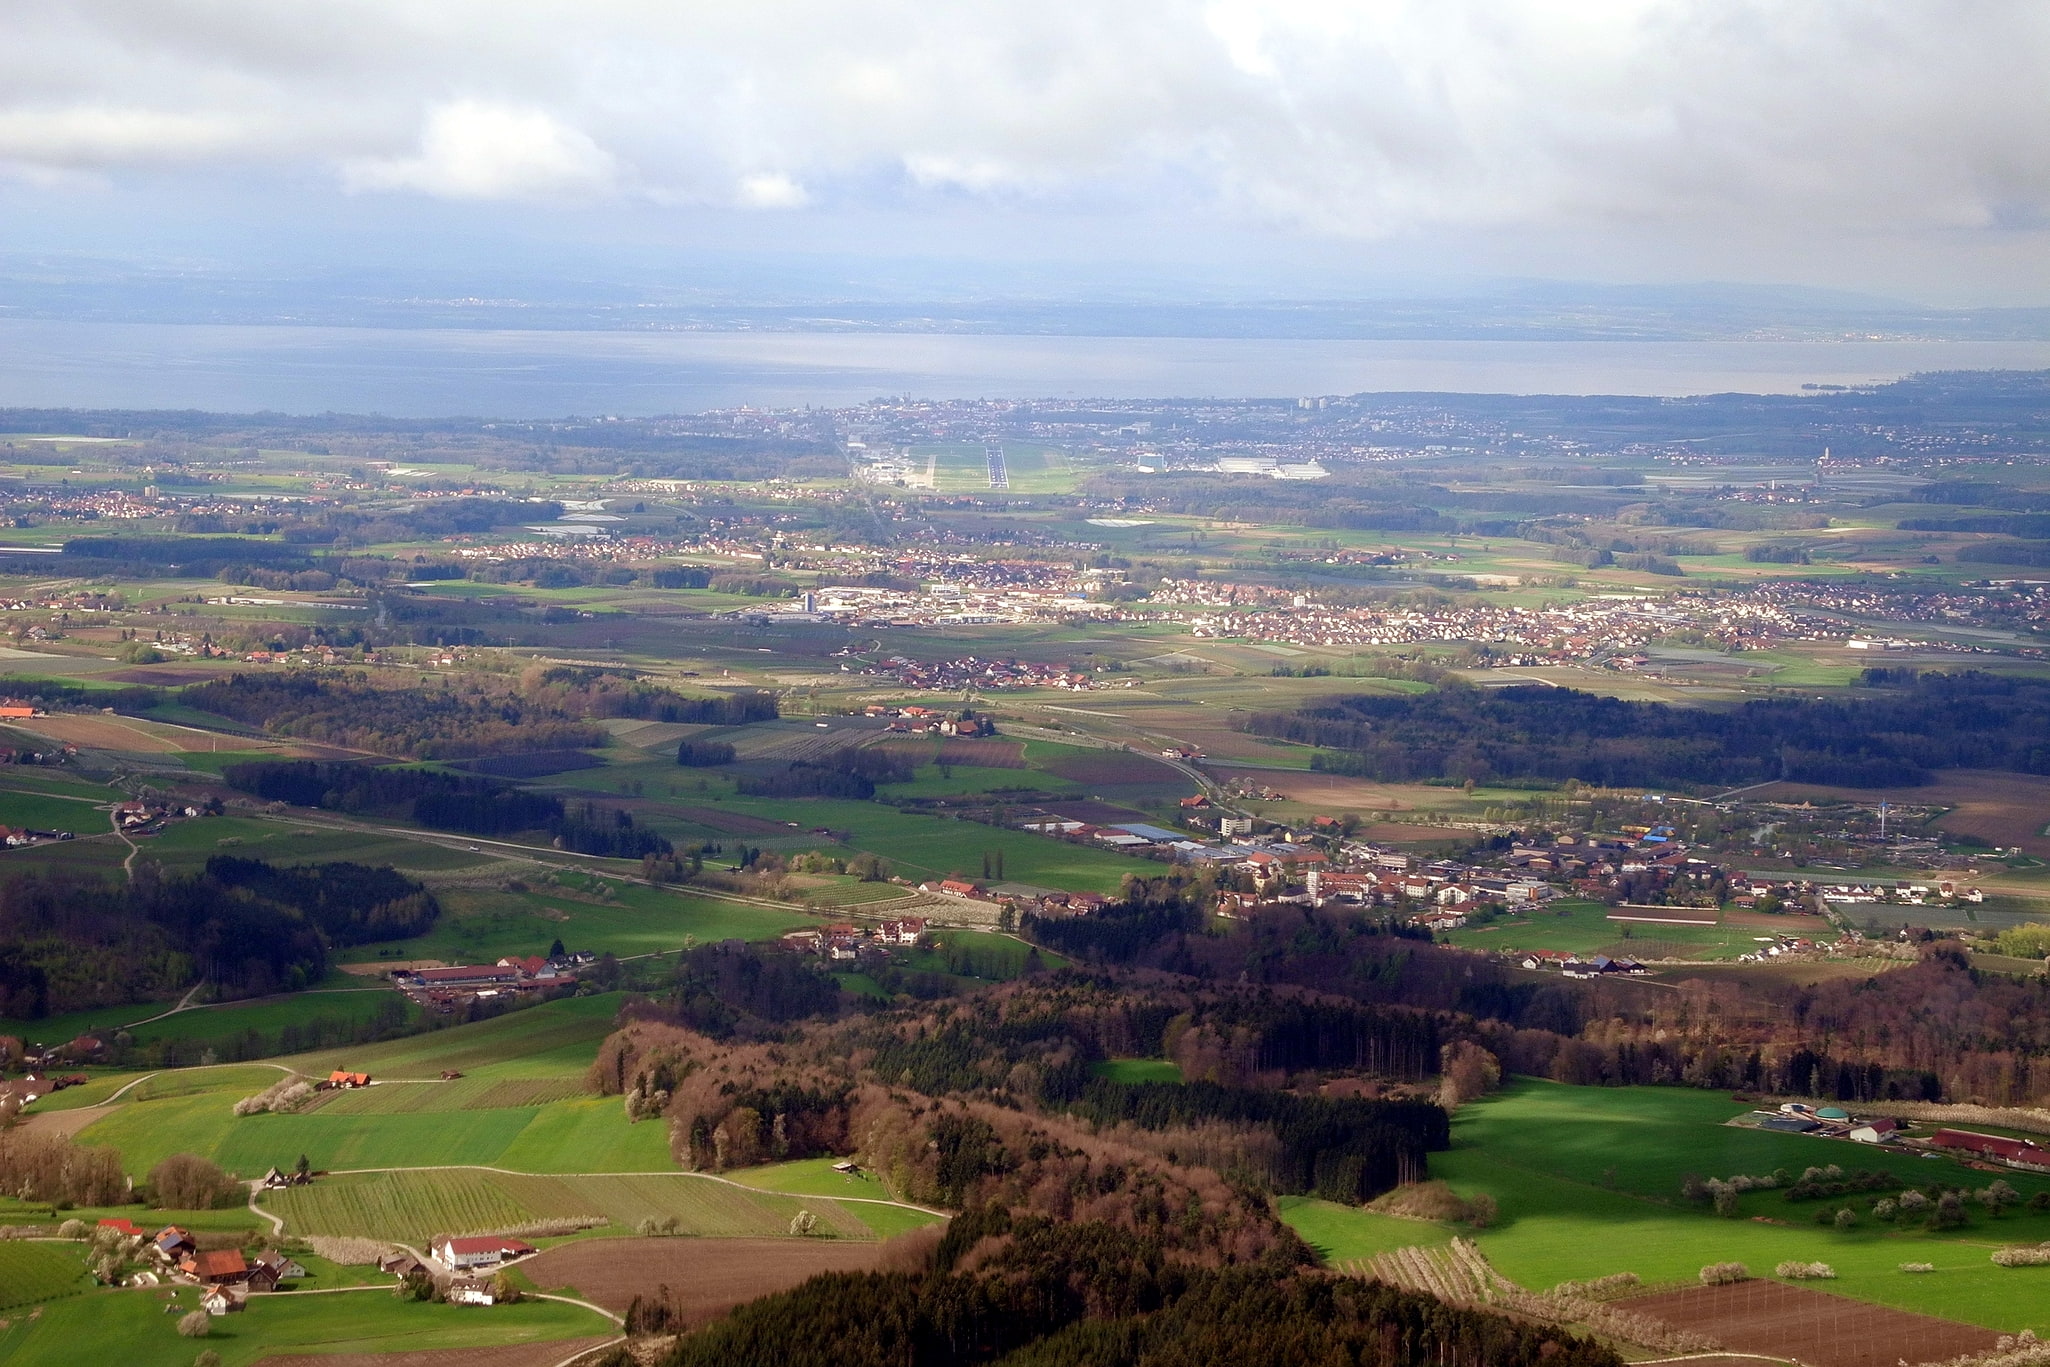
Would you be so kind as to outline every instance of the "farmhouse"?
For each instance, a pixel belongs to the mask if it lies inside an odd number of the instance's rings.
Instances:
[[[153,1242],[155,1250],[164,1261],[175,1264],[196,1250],[196,1242],[190,1233],[177,1226],[167,1226],[157,1234]]]
[[[352,1072],[344,1070],[334,1070],[326,1081],[326,1087],[340,1089],[352,1089],[370,1086],[371,1078],[367,1073]]]
[[[178,1263],[180,1271],[202,1283],[210,1285],[239,1284],[249,1280],[249,1266],[239,1249],[193,1251]]]
[[[1928,1141],[1932,1146],[1969,1153],[2015,1166],[2050,1172],[2050,1151],[2027,1141],[1944,1128],[1937,1131]]]
[[[396,1277],[402,1281],[416,1273],[426,1271],[425,1265],[412,1255],[401,1251],[393,1251],[380,1258],[377,1263],[379,1271]]]
[[[245,1310],[250,1289],[244,1285],[224,1285],[213,1286],[201,1299],[200,1306],[209,1316],[221,1316]]]
[[[499,1236],[453,1237],[444,1235],[431,1245],[432,1255],[452,1272],[479,1267],[492,1266],[534,1253],[537,1249],[521,1240]]]
[[[450,1280],[446,1294],[447,1303],[454,1305],[467,1305],[490,1306],[496,1302],[492,1283],[482,1278],[460,1277]]]
[[[413,970],[409,975],[418,985],[436,988],[466,988],[496,986],[514,986],[520,981],[521,971],[515,967],[495,965],[471,965]],[[399,970],[394,970],[394,977],[400,976]]]

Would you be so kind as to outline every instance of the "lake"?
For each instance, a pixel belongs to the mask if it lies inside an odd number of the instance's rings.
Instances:
[[[378,413],[393,416],[640,416],[729,407],[848,406],[888,394],[936,398],[1236,398],[1418,391],[1670,395],[1724,392],[1796,393],[1803,384],[1859,384],[1935,369],[2050,368],[2050,342],[1400,341],[843,333],[513,331],[71,322],[0,319],[0,406]]]

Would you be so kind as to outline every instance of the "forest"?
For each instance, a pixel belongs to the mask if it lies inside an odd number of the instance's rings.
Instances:
[[[1913,786],[1931,781],[1931,771],[1962,766],[2050,774],[2050,682],[1985,674],[1870,670],[1855,695],[1837,699],[1790,697],[1753,700],[1729,709],[1619,700],[1565,688],[1523,685],[1494,689],[1446,686],[1420,695],[1333,697],[1290,712],[1246,713],[1232,719],[1242,730],[1320,747],[1312,767],[1385,781],[1529,779],[1640,788],[1734,786],[1780,779],[1856,787]]]
[[[916,1264],[903,1270],[818,1276],[795,1290],[753,1302],[706,1329],[679,1339],[662,1362],[669,1367],[958,1367],[1001,1362],[1013,1367],[1105,1367],[1213,1363],[1282,1367],[1340,1362],[1375,1367],[1621,1367],[1613,1351],[1560,1330],[1466,1309],[1376,1283],[1331,1278],[1306,1270],[1311,1254],[1297,1240],[1245,1264],[1209,1265],[1176,1259],[1146,1236],[1098,1222],[1067,1223],[991,1205],[959,1215]]]
[[[149,860],[137,864],[133,880],[121,886],[86,878],[25,874],[0,884],[0,1015],[27,1019],[92,1007],[161,999],[198,984],[222,1000],[303,988],[326,974],[329,948],[418,933],[432,924],[440,909],[424,887],[387,869],[340,863],[281,869],[253,860],[215,858],[199,875],[165,876]]]

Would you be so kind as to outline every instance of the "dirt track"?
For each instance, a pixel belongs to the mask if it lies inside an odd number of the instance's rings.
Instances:
[[[879,1244],[821,1240],[726,1238],[592,1239],[556,1246],[522,1265],[526,1276],[542,1288],[573,1287],[586,1299],[621,1314],[636,1295],[653,1298],[665,1289],[693,1324],[702,1323],[739,1304],[795,1286],[820,1272],[868,1270],[881,1254]]]
[[[1678,1327],[1713,1335],[1732,1351],[1788,1358],[1813,1367],[1895,1367],[1899,1363],[1935,1362],[1992,1349],[1998,1336],[1988,1329],[1882,1307],[1779,1282],[1755,1280],[1730,1286],[1700,1287],[1629,1298],[1618,1303],[1619,1308],[1651,1316]]]

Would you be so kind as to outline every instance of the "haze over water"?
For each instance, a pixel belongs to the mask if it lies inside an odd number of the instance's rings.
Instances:
[[[1864,384],[1928,370],[2050,367],[2050,342],[1500,341],[1391,341],[832,333],[506,331],[110,323],[0,320],[0,406],[378,413],[394,416],[639,416],[738,406],[847,406],[885,395],[949,398],[1281,397],[1407,391],[1679,395],[1726,392],[1793,393],[1806,384]]]

